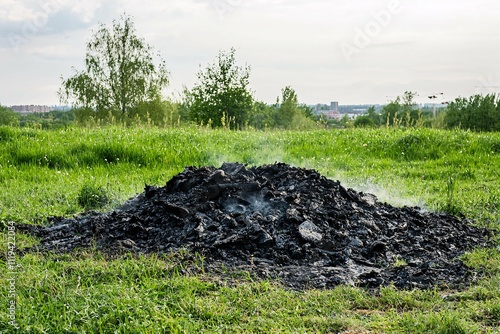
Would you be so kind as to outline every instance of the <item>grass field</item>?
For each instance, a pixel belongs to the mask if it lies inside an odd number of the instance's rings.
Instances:
[[[57,131],[46,131],[0,127],[0,216],[2,235],[0,333],[195,333],[199,332],[272,333],[376,332],[437,333],[500,333],[500,249],[476,250],[463,258],[486,275],[477,284],[465,290],[399,291],[389,286],[374,294],[357,288],[341,287],[326,291],[313,290],[304,292],[289,291],[273,281],[259,281],[243,273],[233,278],[212,276],[207,273],[188,273],[181,254],[107,259],[96,251],[88,250],[72,255],[49,255],[33,254],[15,257],[16,272],[10,273],[14,253],[6,252],[13,243],[10,221],[43,225],[49,216],[71,215],[84,210],[82,198],[93,191],[108,200],[101,210],[109,210],[131,196],[142,191],[145,184],[163,185],[186,166],[220,165],[223,161],[237,161],[257,165],[278,161],[314,169],[355,189],[375,193],[381,199],[396,205],[418,205],[431,210],[462,214],[475,220],[477,225],[495,228],[500,227],[500,134],[424,129],[361,129],[301,132],[277,131],[264,132],[248,131],[237,132],[191,128],[171,129],[113,127],[98,129],[71,128]],[[18,249],[34,244],[34,239],[16,232],[14,244]],[[9,304],[15,300],[15,320],[18,330],[11,326]],[[194,264],[201,266],[202,259],[195,257]]]

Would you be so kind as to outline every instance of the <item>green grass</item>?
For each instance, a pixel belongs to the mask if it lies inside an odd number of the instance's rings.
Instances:
[[[340,286],[333,290],[296,292],[285,289],[278,282],[257,280],[246,274],[211,275],[200,270],[191,271],[186,261],[202,269],[202,260],[182,254],[107,259],[93,249],[72,255],[51,255],[31,254],[16,258],[18,272],[15,276],[16,320],[21,329],[17,331],[9,325],[8,311],[10,274],[7,261],[8,221],[43,225],[50,216],[68,216],[93,208],[109,210],[143,189],[145,184],[163,185],[186,166],[219,165],[225,161],[238,161],[254,165],[280,161],[307,168],[315,168],[321,173],[362,191],[373,192],[381,199],[397,205],[419,205],[431,210],[442,210],[464,214],[481,226],[500,227],[500,134],[422,129],[365,129],[299,132],[287,131],[254,132],[250,131],[235,132],[194,128],[172,129],[111,127],[98,129],[71,128],[57,131],[46,131],[0,127],[0,228],[3,236],[0,263],[0,333],[196,333],[200,332],[277,333],[393,332],[398,333],[500,333],[500,249],[477,250],[465,255],[464,260],[485,275],[477,284],[463,291],[401,291],[389,286],[374,294],[356,288]],[[15,243],[19,249],[36,243],[35,238],[17,233]]]

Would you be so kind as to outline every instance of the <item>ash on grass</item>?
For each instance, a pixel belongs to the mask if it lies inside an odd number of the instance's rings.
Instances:
[[[239,163],[224,163],[220,168],[208,167],[197,168],[188,167],[162,187],[146,186],[145,191],[110,213],[86,213],[71,219],[55,218],[48,227],[25,225],[17,227],[41,238],[41,243],[34,250],[60,252],[71,252],[79,248],[96,247],[107,254],[118,254],[123,252],[146,253],[167,253],[187,249],[204,257],[205,270],[217,272],[222,268],[250,273],[259,277],[276,278],[294,289],[315,288],[330,288],[340,284],[347,284],[372,288],[390,284],[403,288],[459,287],[471,282],[476,275],[457,258],[467,251],[488,244],[489,231],[471,226],[468,220],[442,213],[431,213],[408,207],[398,208],[378,201],[374,195],[356,192],[322,176],[315,171],[293,167],[281,163],[249,168]]]

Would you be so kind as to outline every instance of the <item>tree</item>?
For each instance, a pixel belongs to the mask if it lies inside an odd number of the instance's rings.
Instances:
[[[500,97],[495,94],[489,94],[487,95],[475,95],[468,98],[458,98],[448,104],[444,120],[446,127],[451,128],[457,127],[479,131],[500,131]]]
[[[275,120],[276,125],[282,128],[293,129],[306,129],[315,127],[315,123],[312,119],[313,117],[312,109],[305,105],[299,104],[297,95],[294,89],[290,86],[286,86],[282,91],[281,102],[279,97],[277,98]]]
[[[375,126],[380,126],[380,116],[376,111],[375,106],[372,106],[368,108],[367,113],[367,117],[372,120]]]
[[[19,117],[17,113],[11,109],[0,105],[0,126],[2,125],[15,126],[19,126],[20,122]]]
[[[71,125],[75,119],[75,115],[73,110],[66,111],[58,110],[52,110],[46,113],[33,113],[23,114],[19,115],[20,125],[22,127],[32,127],[46,129],[52,129],[65,128]]]
[[[276,127],[276,121],[275,117],[276,109],[274,106],[270,106],[265,103],[261,101],[254,101],[253,107],[249,121],[249,125],[254,128],[259,129],[265,129],[272,128]]]
[[[353,123],[354,127],[379,127],[380,125],[380,116],[376,111],[375,106],[370,106],[367,111],[366,115],[359,116],[355,119]]]
[[[340,118],[339,125],[342,127],[347,128],[351,126],[351,120],[348,114],[344,114],[341,119]]]
[[[298,107],[301,111],[302,114],[307,118],[313,120],[317,120],[320,118],[315,115],[312,107],[302,103],[303,104],[299,104]]]
[[[399,96],[394,100],[390,101],[388,104],[384,106],[382,110],[381,115],[382,122],[386,124],[386,126],[392,126],[396,123],[397,123],[399,113],[400,115],[401,106],[400,102],[400,98]]]
[[[219,127],[240,128],[245,125],[248,120],[253,104],[253,96],[249,89],[249,84],[250,68],[248,65],[242,66],[237,66],[235,56],[235,49],[232,47],[228,53],[220,51],[218,56],[215,62],[204,70],[197,74],[198,82],[191,91],[185,93],[184,103],[189,110],[190,119],[198,123],[211,124],[212,127]]]
[[[180,122],[180,117],[177,104],[169,101],[163,101],[155,100],[153,101],[143,102],[130,110],[130,122],[138,123],[156,126],[174,126]]]
[[[110,114],[125,120],[129,111],[141,104],[148,102],[161,100],[162,90],[168,85],[169,75],[164,60],[160,60],[159,64],[155,65],[152,47],[137,36],[131,17],[123,15],[118,23],[115,19],[111,29],[102,24],[97,31],[88,42],[85,63],[86,69],[80,72],[76,71],[75,75],[66,79],[62,79],[62,86],[59,92],[60,98],[63,103],[73,102],[75,106],[94,112],[97,118],[102,118]]]
[[[421,121],[421,113],[413,99],[417,96],[417,93],[409,91],[406,91],[402,97],[398,97],[385,106],[383,107],[381,115],[382,122],[385,122],[387,126],[404,126],[408,127],[418,125]]]
[[[353,123],[353,126],[358,128],[359,127],[375,127],[375,124],[373,120],[369,116],[363,115],[361,116],[356,117]]]
[[[401,117],[405,123],[404,125],[408,127],[417,125],[420,122],[421,114],[420,110],[414,100],[414,98],[418,95],[416,92],[406,91],[402,98],[402,112]]]
[[[298,98],[296,93],[294,89],[289,86],[282,89],[281,103],[277,98],[277,104],[279,104],[278,112],[277,117],[277,124],[281,126],[286,128],[290,126],[293,122],[293,120],[296,114],[299,113],[298,106]]]

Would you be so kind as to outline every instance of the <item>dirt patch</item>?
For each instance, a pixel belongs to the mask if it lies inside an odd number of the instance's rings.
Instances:
[[[457,257],[475,247],[487,245],[488,231],[471,226],[468,220],[441,213],[429,213],[417,208],[398,208],[378,201],[375,196],[345,188],[337,181],[329,180],[313,170],[292,167],[281,163],[250,168],[238,163],[225,163],[220,168],[208,167],[197,168],[189,167],[168,181],[165,187],[146,186],[145,191],[110,213],[86,213],[73,218],[54,218],[48,227],[24,225],[18,227],[40,237],[42,242],[35,249],[43,251],[68,252],[93,246],[106,253],[114,254],[126,251],[141,253],[166,253],[186,248],[205,257],[206,268],[225,268],[248,271],[262,277],[278,278],[292,288],[330,288],[340,284],[375,287],[392,283],[401,288],[428,288],[441,285],[456,287],[470,282],[474,275]]]

